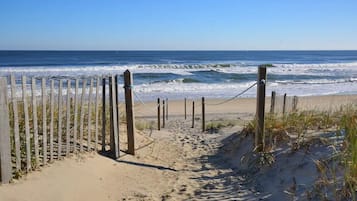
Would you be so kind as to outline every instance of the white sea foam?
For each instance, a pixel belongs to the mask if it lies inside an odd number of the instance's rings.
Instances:
[[[268,76],[267,94],[274,90],[278,93],[288,93],[292,95],[304,96],[308,95],[345,94],[357,94],[357,62],[349,63],[304,64],[274,64],[275,67],[271,67],[267,68]],[[66,76],[89,75],[116,74],[122,74],[126,69],[130,69],[134,73],[170,73],[185,76],[198,71],[215,71],[220,73],[233,74],[257,74],[257,66],[248,66],[244,64],[159,64],[157,65],[122,65],[100,66],[88,66],[24,67],[0,67],[0,76],[6,75],[13,73],[17,75],[39,76]],[[176,98],[181,98],[184,96],[197,98],[203,96],[211,98],[218,98],[231,97],[242,91],[256,81],[252,80],[236,83],[232,82],[212,83],[185,83],[184,78],[180,78],[169,80],[135,85],[136,92],[146,100],[150,100],[154,98],[162,96]],[[283,75],[288,77],[278,80],[269,80],[269,75]],[[256,93],[255,89],[251,89],[242,97],[254,97]],[[294,79],[294,77],[299,75],[308,76],[317,76],[316,79],[309,78],[303,79]]]

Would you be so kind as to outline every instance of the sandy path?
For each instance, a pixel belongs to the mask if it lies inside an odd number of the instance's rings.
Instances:
[[[193,200],[221,200],[249,196],[253,193],[246,189],[242,190],[239,184],[241,182],[232,169],[228,167],[222,159],[214,155],[220,145],[220,139],[224,138],[228,132],[214,134],[202,133],[199,127],[191,129],[191,121],[180,119],[172,119],[167,122],[167,127],[160,131],[148,130],[137,136],[137,156],[124,155],[116,161],[94,153],[86,154],[79,156],[73,156],[62,161],[57,162],[39,171],[32,172],[23,178],[10,185],[4,185],[0,187],[0,201],[42,201],[51,200],[55,201],[72,200]],[[197,125],[201,120],[197,119]]]
[[[254,200],[259,199],[261,195],[245,185],[248,181],[223,158],[222,139],[226,145],[230,135],[240,130],[245,121],[253,118],[255,102],[252,98],[239,100],[240,105],[233,102],[215,109],[210,106],[207,119],[233,119],[238,121],[237,127],[223,129],[218,133],[201,133],[199,113],[196,119],[196,128],[191,129],[191,117],[184,121],[182,114],[182,101],[170,102],[170,117],[165,129],[157,132],[155,124],[153,130],[146,130],[136,135],[136,146],[137,152],[136,156],[125,155],[116,161],[94,153],[71,157],[55,163],[29,174],[23,178],[11,184],[0,186],[0,201],[44,201],[51,200],[55,201],[94,200],[190,200]],[[335,102],[343,103],[356,100],[356,96],[346,96],[334,97],[315,97],[302,99],[301,105],[305,103],[311,106],[318,103],[327,107],[332,105],[336,106]],[[138,115],[138,119],[142,118],[146,121],[155,121],[154,111],[150,109],[145,115]],[[137,108],[141,114],[146,112],[142,109]]]

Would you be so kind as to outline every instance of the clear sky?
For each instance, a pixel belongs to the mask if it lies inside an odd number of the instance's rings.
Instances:
[[[357,0],[0,0],[0,49],[5,50],[129,50],[264,50],[271,49],[275,50],[286,49],[292,50],[349,49],[357,49]]]

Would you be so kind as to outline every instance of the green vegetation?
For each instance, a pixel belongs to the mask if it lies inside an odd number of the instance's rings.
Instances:
[[[150,130],[154,129],[154,121],[150,121],[150,122],[142,120],[136,120],[135,122],[135,126],[137,130],[142,131],[146,129],[150,129]]]
[[[206,126],[206,130],[211,133],[215,133],[219,132],[219,130],[225,127],[232,127],[236,125],[237,123],[237,122],[233,120],[228,120],[221,119],[217,120],[213,120],[207,123]]]
[[[344,107],[341,107],[339,111],[328,111],[324,112],[314,111],[307,111],[295,112],[280,116],[272,114],[267,114],[265,121],[265,144],[264,153],[270,153],[273,149],[281,144],[290,144],[292,151],[303,148],[307,150],[312,145],[320,142],[324,144],[329,143],[320,135],[326,133],[335,133],[335,137],[344,137],[342,149],[333,156],[331,156],[332,163],[324,161],[315,161],[316,167],[322,175],[331,175],[334,179],[337,169],[336,165],[341,166],[344,172],[344,182],[341,192],[337,193],[337,188],[335,195],[342,193],[344,197],[348,197],[354,200],[356,199],[355,194],[357,190],[357,106],[353,105],[349,105]],[[243,134],[254,134],[255,130],[255,121],[251,121],[243,128]]]

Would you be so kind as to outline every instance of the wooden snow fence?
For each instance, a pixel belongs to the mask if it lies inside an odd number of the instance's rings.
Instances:
[[[68,156],[80,153],[98,151],[110,156],[114,159],[119,158],[120,151],[119,146],[119,90],[123,88],[118,86],[119,75],[110,75],[90,77],[16,77],[12,75],[8,77],[0,77],[0,183],[9,183],[11,179],[50,163]],[[134,113],[132,107],[133,103],[130,87],[132,83],[132,77],[130,71],[124,73],[126,83],[124,85],[125,91],[126,113],[128,132],[128,154],[134,154]]]

